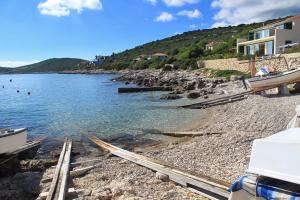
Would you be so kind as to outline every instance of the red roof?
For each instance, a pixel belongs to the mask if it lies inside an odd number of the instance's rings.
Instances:
[[[299,19],[300,17],[300,15],[297,15],[287,18],[287,20],[292,20]]]

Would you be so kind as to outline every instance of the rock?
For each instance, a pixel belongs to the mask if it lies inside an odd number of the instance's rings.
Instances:
[[[91,195],[98,198],[102,200],[108,200],[112,198],[112,193],[110,189],[108,188],[104,188],[106,189],[100,188],[102,189],[98,189],[91,192]]]
[[[161,96],[160,99],[173,100],[182,98],[182,97],[176,94],[165,94]]]
[[[83,195],[84,197],[89,196],[91,196],[92,192],[91,190],[87,189],[85,191],[84,189]]]
[[[112,191],[112,197],[115,198],[122,195],[123,194],[123,190],[119,188],[113,188]]]
[[[184,88],[186,90],[194,90],[195,89],[196,81],[188,81],[190,82],[186,82]]]
[[[241,75],[231,75],[230,77],[230,81],[235,81],[244,79],[243,78],[243,76]]]
[[[296,92],[300,92],[300,82],[298,82],[294,85],[293,89],[294,88]]]
[[[57,164],[57,160],[45,159],[42,159],[38,160],[22,160],[20,163],[21,169],[24,171],[43,171],[48,168]]]
[[[198,92],[190,92],[189,94],[188,92],[187,98],[196,99],[194,98],[199,98],[200,97],[200,93]]]
[[[126,80],[125,85],[129,85],[131,83],[127,81]]]
[[[208,95],[203,96],[204,99],[208,99],[209,98]]]
[[[170,181],[169,180],[169,176],[165,174],[159,173],[161,172],[156,172],[156,173],[155,177],[160,180],[164,182]]]
[[[42,173],[40,172],[27,172],[23,173],[19,173],[14,176],[12,180],[13,185],[14,189],[16,189],[24,191],[26,193],[32,194],[36,195],[40,193],[40,181],[42,178]]]

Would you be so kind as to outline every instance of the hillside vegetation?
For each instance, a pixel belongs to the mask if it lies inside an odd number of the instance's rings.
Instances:
[[[86,62],[85,60],[74,58],[54,58],[50,59],[33,64],[20,67],[14,69],[14,72],[19,73],[23,73],[42,72],[58,72],[66,70],[75,70],[79,68],[79,64],[82,63]]]
[[[106,59],[102,66],[104,69],[116,69],[118,70],[127,68],[134,69],[157,68],[161,68],[165,66],[165,64],[174,64],[184,69],[190,67],[192,68],[197,67],[195,60],[225,58],[236,57],[236,39],[239,38],[247,37],[247,33],[252,29],[259,27],[262,24],[258,24],[242,25],[236,26],[217,28],[204,30],[192,31],[164,39],[148,43],[120,53],[111,55],[109,59]],[[167,54],[168,58],[162,61],[159,59],[142,60],[137,62],[133,60],[142,54],[149,55],[160,52]],[[213,50],[205,50],[205,45],[213,41],[216,43]]]
[[[160,40],[155,41],[142,45],[136,47],[132,49],[123,51],[122,53],[113,54],[107,59],[104,62],[100,67],[107,69],[114,69],[119,70],[127,68],[128,69],[162,68],[166,66],[165,64],[172,64],[176,67],[183,69],[192,68],[198,68],[196,61],[207,59],[213,59],[237,57],[241,55],[236,55],[236,40],[239,38],[247,38],[248,32],[265,24],[278,20],[279,19],[259,23],[247,24],[243,24],[236,26],[222,27],[210,29],[191,31]],[[163,60],[157,58],[147,59],[142,59],[138,61],[133,61],[141,55],[150,55],[155,53],[163,53],[168,55],[168,58]],[[211,42],[215,42],[213,50],[206,50],[205,45]],[[200,66],[201,62],[199,62]]]

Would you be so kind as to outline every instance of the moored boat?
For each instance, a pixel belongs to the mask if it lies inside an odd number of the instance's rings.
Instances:
[[[283,84],[289,84],[293,83],[298,82],[300,81],[300,68],[296,68],[298,69],[295,69],[283,72],[278,73],[270,74],[269,75],[260,77],[256,77],[249,79],[246,80],[247,85],[254,91],[261,91],[273,88],[278,87]]]
[[[0,154],[4,154],[12,152],[25,145],[26,145],[27,141],[27,129],[23,128],[21,129],[14,129],[16,130],[8,129],[0,129]]]

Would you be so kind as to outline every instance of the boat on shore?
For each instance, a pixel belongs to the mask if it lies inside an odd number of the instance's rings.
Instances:
[[[300,81],[300,68],[296,68],[298,69],[293,69],[288,71],[277,73],[272,73],[265,76],[259,77],[254,77],[246,80],[247,85],[254,91],[261,91],[273,88],[278,87],[283,84],[289,84],[293,83],[298,82]]]
[[[22,128],[20,129],[0,129],[0,154],[6,154],[14,151],[27,144],[27,130],[26,128]]]

